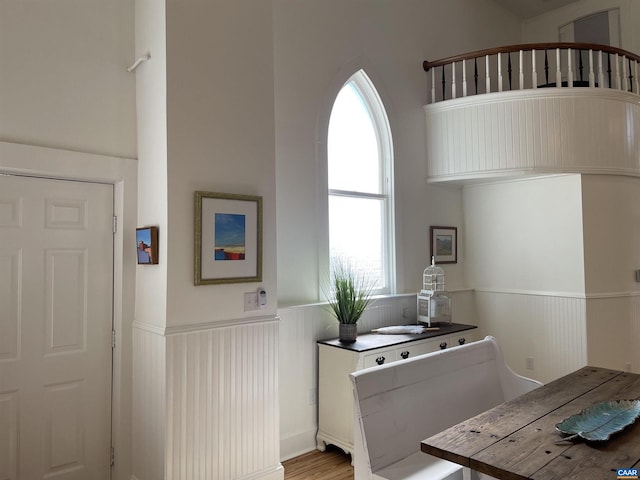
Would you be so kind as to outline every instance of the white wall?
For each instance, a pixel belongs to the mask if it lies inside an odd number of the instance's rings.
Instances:
[[[578,174],[507,181],[490,184],[464,186],[465,228],[469,282],[476,294],[476,319],[482,335],[495,335],[503,349],[507,363],[518,373],[547,382],[587,364],[586,309],[584,295],[584,267],[581,182]],[[534,370],[525,370],[527,356],[533,359]]]
[[[135,95],[134,77],[125,70],[133,58],[133,3],[127,0],[117,0],[106,2],[99,0],[69,0],[61,2],[41,2],[14,0],[3,0],[0,4],[0,88],[0,140],[19,143],[131,158],[136,158]]]
[[[595,175],[583,175],[582,180],[585,270],[586,295],[633,293],[640,293],[640,283],[635,282],[635,271],[640,269],[640,192],[640,179],[630,177]]]
[[[520,41],[520,24],[515,18],[487,0],[437,2],[432,0],[407,0],[400,2],[376,0],[274,0],[274,51],[278,233],[278,299],[280,305],[296,305],[318,301],[318,280],[323,274],[323,260],[317,255],[327,244],[325,199],[324,156],[328,118],[333,101],[343,83],[359,68],[364,68],[379,92],[388,114],[393,138],[395,162],[398,292],[415,292],[420,288],[422,271],[429,262],[429,225],[450,225],[462,227],[463,216],[460,187],[426,185],[426,171],[423,106],[427,95],[427,75],[421,61]],[[460,245],[458,265],[445,266],[449,287],[464,286],[464,245]]]
[[[168,169],[168,298],[167,325],[174,326],[211,322],[260,315],[275,315],[277,302],[274,113],[273,36],[271,2],[255,0],[241,2],[222,0],[208,2],[192,1],[167,2],[167,73]],[[193,286],[194,192],[198,190],[263,196],[263,281],[259,283]],[[259,285],[267,290],[269,302],[266,309],[248,314],[244,312],[244,292],[256,291]]]
[[[159,226],[159,263],[155,265],[138,265],[136,271],[136,320],[134,326],[133,403],[133,473],[137,479],[163,478],[165,469],[166,411],[166,349],[164,333],[167,305],[168,235],[169,231],[168,212],[166,85],[166,19],[164,2],[160,0],[135,0],[135,58],[150,54],[151,58],[135,70],[137,114],[138,146],[138,226]]]
[[[146,265],[137,267],[136,292],[136,322],[151,325],[164,326],[166,322],[167,285],[168,229],[167,210],[168,191],[167,168],[166,67],[165,10],[161,1],[155,0],[136,0],[135,5],[136,32],[135,49],[135,58],[151,54],[150,60],[141,64],[135,72],[136,84],[139,177],[138,186],[138,226],[159,226],[159,263],[155,265]]]
[[[465,230],[468,262],[467,270],[470,285],[477,289],[488,289],[513,292],[542,293],[580,295],[584,294],[584,270],[582,245],[581,184],[579,175],[562,176],[527,179],[464,187]]]
[[[640,33],[637,27],[640,21],[640,3],[636,0],[578,0],[573,3],[525,21],[523,25],[523,36],[525,42],[559,42],[559,28],[579,18],[595,13],[616,8],[620,8],[621,48],[636,53],[640,51]]]
[[[640,358],[635,347],[640,340],[640,283],[635,282],[635,270],[640,269],[640,252],[638,248],[640,241],[640,179],[627,177],[590,175],[582,177],[585,267],[587,306],[587,325],[589,364],[624,370],[640,371]]]

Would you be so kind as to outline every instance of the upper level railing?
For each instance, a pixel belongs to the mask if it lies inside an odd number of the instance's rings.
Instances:
[[[604,45],[583,43],[568,43],[537,43],[507,46],[483,50],[423,63],[424,70],[429,72],[430,86],[429,102],[434,103],[446,100],[486,93],[549,87],[576,87],[609,88],[640,94],[640,80],[638,76],[640,60],[640,56],[618,48]]]

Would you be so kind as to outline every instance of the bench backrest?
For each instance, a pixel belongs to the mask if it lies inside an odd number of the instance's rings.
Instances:
[[[483,340],[381,366],[373,367],[355,372],[350,375],[353,383],[356,415],[355,428],[356,452],[356,468],[365,462],[372,473],[394,463],[419,450],[420,441],[447,428],[534,388],[541,383],[516,375],[505,363],[494,337],[487,337]],[[361,454],[367,458],[357,458]]]

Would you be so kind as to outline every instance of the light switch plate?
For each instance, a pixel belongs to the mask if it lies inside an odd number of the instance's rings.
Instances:
[[[259,308],[258,305],[258,296],[257,292],[248,292],[244,294],[244,312],[256,310]]]

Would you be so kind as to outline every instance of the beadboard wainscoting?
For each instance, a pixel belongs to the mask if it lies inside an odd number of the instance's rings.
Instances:
[[[628,141],[628,134],[640,120],[640,106],[637,95],[617,90],[597,88],[546,88],[530,90],[517,90],[460,98],[425,106],[426,122],[428,177],[432,181],[447,181],[528,173],[560,173],[573,172],[619,174],[636,176],[640,174],[640,144]]]
[[[132,383],[133,405],[132,415],[133,419],[133,471],[136,479],[143,480],[160,479],[165,478],[164,472],[165,456],[165,403],[166,377],[165,373],[166,357],[165,337],[161,328],[155,326],[133,323],[133,379]]]
[[[512,292],[475,289],[475,306],[480,336],[491,335],[496,338],[504,354],[507,364],[518,373],[546,383],[587,364],[587,327],[586,318],[587,310],[584,296],[561,295],[548,292]],[[527,358],[533,365],[533,369],[527,369]]]
[[[137,332],[138,382],[134,382],[137,411],[145,420],[133,419],[139,426],[139,455],[144,463],[133,473],[141,480],[164,478],[175,480],[225,479],[252,480],[283,480],[284,473],[279,457],[278,352],[278,317],[253,317],[211,324],[167,328],[163,335],[141,330]],[[148,430],[155,428],[156,437]],[[159,426],[152,427],[155,420]]]
[[[186,480],[213,479],[268,479],[283,478],[284,472],[279,460],[278,355],[278,319],[261,318],[218,326],[211,325],[201,329],[172,332],[167,335],[167,478]]]
[[[283,308],[278,311],[280,318],[279,340],[280,348],[279,374],[280,380],[280,443],[281,459],[286,460],[310,451],[316,448],[317,416],[317,403],[318,359],[317,340],[338,337],[338,327],[336,321],[329,313],[324,303]],[[416,314],[416,294],[407,294],[376,299],[372,306],[368,308],[358,324],[358,331],[363,332],[389,325],[401,325],[415,322]],[[476,324],[473,306],[473,290],[456,290],[451,292],[453,311],[453,320],[458,323]]]

